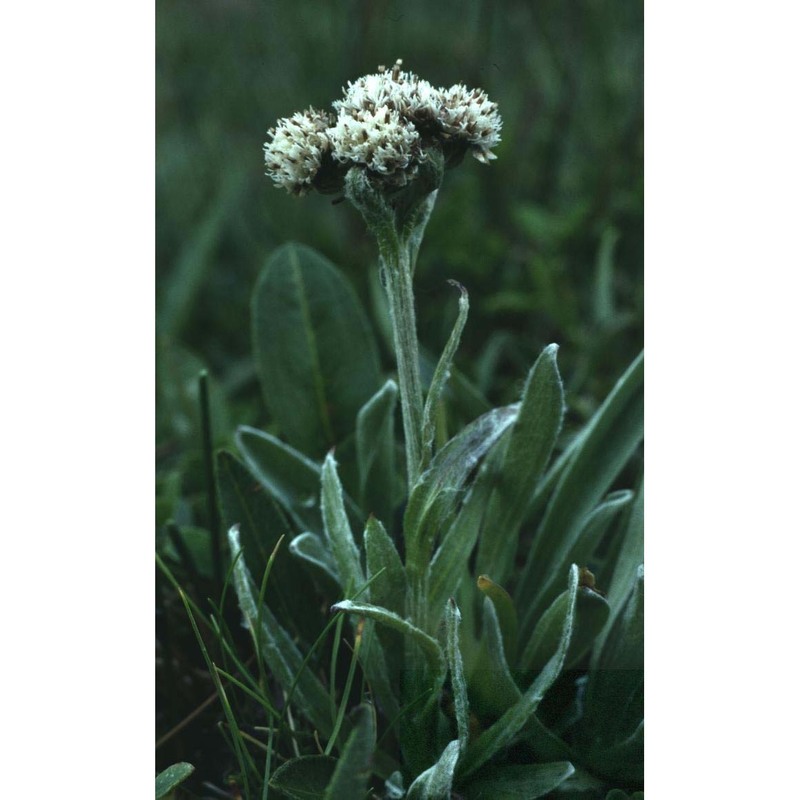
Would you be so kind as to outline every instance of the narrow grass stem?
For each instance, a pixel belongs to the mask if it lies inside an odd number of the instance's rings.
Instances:
[[[223,580],[223,558],[220,515],[216,495],[216,483],[213,453],[213,444],[207,370],[202,370],[198,378],[200,401],[204,466],[209,518],[212,546],[214,575],[218,588],[222,586]]]

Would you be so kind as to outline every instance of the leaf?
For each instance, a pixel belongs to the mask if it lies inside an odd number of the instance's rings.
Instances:
[[[452,364],[467,318],[469,307],[468,293],[464,287],[456,281],[450,280],[449,283],[459,289],[460,293],[458,315],[450,336],[434,372],[429,388],[423,411],[422,445],[423,451],[421,470],[426,469],[432,456],[436,424],[436,413],[446,384],[449,377]]]
[[[643,482],[637,493],[631,512],[608,590],[607,597],[611,612],[604,629],[597,638],[591,664],[595,665],[606,638],[624,604],[625,599],[635,584],[639,568],[644,558],[644,485]]]
[[[503,751],[512,743],[534,713],[545,694],[555,681],[563,667],[571,638],[575,611],[575,602],[578,586],[578,569],[576,565],[571,565],[569,581],[569,595],[571,599],[565,610],[560,638],[557,649],[530,687],[514,705],[505,712],[501,718],[481,734],[477,741],[469,748],[459,772],[462,779],[475,772],[497,753]]]
[[[370,581],[370,596],[375,605],[381,606],[399,615],[405,612],[407,581],[403,564],[392,541],[381,523],[371,516],[367,522],[364,537],[367,565],[367,576]]]
[[[580,737],[595,769],[607,777],[624,781],[642,781],[642,760],[641,756],[643,729],[644,590],[644,570],[641,564],[623,609],[619,614],[603,645],[596,667],[590,670],[585,702],[585,713]]]
[[[522,697],[522,693],[513,678],[504,654],[504,644],[495,606],[489,597],[483,597],[483,634],[480,644],[480,649],[469,682],[470,697],[475,711],[479,716],[497,719]]]
[[[245,426],[239,426],[235,436],[236,444],[256,479],[291,517],[300,529],[321,530],[322,526],[319,505],[319,491],[321,468],[301,453],[270,434]]]
[[[643,354],[639,355],[618,382],[604,403],[590,421],[573,456],[561,475],[532,544],[515,596],[517,607],[529,609],[521,626],[522,634],[528,636],[536,619],[532,599],[548,574],[563,568],[586,516],[593,510],[643,438]]]
[[[353,430],[358,410],[379,388],[379,368],[376,342],[361,305],[351,286],[330,261],[308,247],[288,242],[273,252],[261,272],[255,287],[252,306],[254,348],[257,370],[266,402],[281,431],[292,445],[311,456],[320,456]]]
[[[233,583],[246,624],[254,638],[261,643],[263,660],[286,692],[290,690],[298,674],[294,697],[298,708],[318,729],[321,735],[328,736],[332,728],[328,693],[311,670],[303,669],[303,656],[292,639],[279,624],[267,606],[258,607],[252,579],[245,563],[241,547],[238,527],[234,526],[227,532],[233,561]],[[262,625],[256,635],[259,618]]]
[[[517,645],[517,615],[512,599],[505,589],[485,575],[480,575],[477,580],[477,585],[479,589],[493,604],[502,634],[502,644],[505,657],[509,663],[514,663],[516,659]]]
[[[584,565],[588,563],[611,525],[629,505],[633,497],[632,491],[624,490],[610,493],[604,501],[585,518],[581,527],[577,533],[568,555],[569,562]],[[536,595],[534,617],[538,617],[559,593],[558,580],[558,572],[549,575]]]
[[[365,796],[368,788],[368,783],[372,772],[371,763],[376,740],[375,713],[371,706],[364,704],[355,708],[351,716],[353,728],[342,750],[334,772],[324,792],[323,800],[354,800]]]
[[[269,782],[270,787],[282,793],[292,800],[318,800],[323,794],[332,777],[337,764],[336,759],[329,756],[319,755],[310,755],[291,759],[276,769]]]
[[[454,599],[450,598],[446,606],[445,616],[446,634],[446,656],[450,671],[458,734],[458,742],[461,752],[466,751],[469,735],[469,710],[463,662],[459,644],[459,627],[461,619],[461,615]]]
[[[192,764],[185,762],[179,762],[168,767],[156,776],[156,785],[155,794],[156,800],[159,800],[167,795],[194,772],[195,768]]]
[[[433,613],[429,623],[435,625],[438,621],[436,610],[443,607],[447,597],[456,594],[467,566],[481,527],[492,488],[491,482],[487,479],[489,470],[488,458],[480,468],[477,476],[456,518],[447,531],[429,566],[427,579],[428,587],[428,601]]]
[[[438,700],[438,694],[445,679],[447,667],[444,654],[436,640],[406,620],[386,609],[369,604],[343,600],[333,605],[331,610],[357,614],[374,620],[379,623],[399,632],[418,645],[428,664],[431,680],[427,683],[432,692],[428,705]]]
[[[406,540],[406,566],[411,579],[426,574],[435,535],[449,525],[468,476],[491,447],[516,418],[519,407],[515,405],[495,409],[483,415],[448,442],[446,446],[436,455],[427,471],[423,474],[411,493],[404,517],[404,529]]]
[[[507,437],[504,457],[497,470],[494,486],[480,537],[476,571],[492,574],[497,582],[505,583],[510,576],[518,546],[519,530],[524,518],[530,498],[545,469],[560,431],[564,413],[564,392],[556,361],[557,345],[551,343],[541,354],[528,374],[517,418]]]
[[[451,796],[451,790],[455,769],[460,753],[459,740],[452,740],[445,748],[437,762],[418,776],[411,785],[406,796],[408,800],[448,800]]]
[[[359,479],[359,500],[365,511],[390,524],[393,516],[396,460],[395,422],[398,388],[394,381],[390,380],[359,410],[356,422],[356,448]]]
[[[567,778],[575,772],[574,768],[569,761],[531,765],[515,765],[511,764],[482,771],[479,777],[469,782],[463,789],[465,800],[534,800],[547,794],[555,789]]]
[[[342,585],[336,564],[330,551],[320,537],[310,532],[304,532],[293,539],[289,545],[289,550],[292,554],[325,573],[338,586]]]
[[[338,571],[343,589],[352,593],[359,590],[363,585],[365,580],[360,561],[359,551],[354,540],[345,509],[343,490],[336,471],[336,462],[332,453],[328,453],[323,464],[322,475],[321,505],[325,534]]]
[[[577,595],[574,630],[565,664],[565,669],[569,669],[577,665],[590,649],[609,617],[610,610],[609,605],[604,597],[591,589],[584,587],[579,587]]]
[[[262,575],[270,556],[282,534],[291,539],[293,532],[284,512],[254,478],[251,472],[230,453],[223,451],[217,454],[217,483],[223,520],[228,530],[238,523],[242,547],[247,553],[249,566],[258,577]],[[270,590],[267,594],[267,603],[285,625],[296,626],[308,636],[318,625],[319,618],[314,599],[309,593],[299,597],[296,588],[306,580],[303,570],[293,559],[283,556],[270,575]]]

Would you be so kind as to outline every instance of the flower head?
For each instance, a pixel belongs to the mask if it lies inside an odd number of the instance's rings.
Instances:
[[[443,93],[443,104],[439,111],[439,118],[442,124],[444,133],[467,144],[476,158],[484,164],[497,157],[490,150],[499,143],[502,123],[496,103],[490,102],[485,92],[479,89],[470,89],[462,84],[456,84]]]
[[[402,184],[415,174],[422,155],[420,151],[420,137],[413,124],[402,119],[399,113],[385,104],[372,110],[364,109],[340,114],[335,125],[328,132],[334,158],[341,162],[350,162],[364,166],[384,177],[398,177]]]
[[[448,89],[438,88],[403,68],[399,59],[390,70],[380,66],[377,72],[347,83],[343,98],[334,102],[335,119],[312,108],[282,120],[269,133],[272,139],[264,145],[267,174],[280,186],[295,194],[304,194],[313,187],[323,191],[335,191],[343,185],[345,174],[353,167],[365,170],[368,178],[395,187],[402,186],[421,175],[420,166],[432,164],[430,155],[433,150],[444,155],[446,167],[455,166],[469,149],[480,162],[487,163],[496,157],[491,150],[500,142],[501,119],[496,104],[490,101],[484,91],[457,84]]]
[[[323,156],[330,150],[330,142],[326,131],[330,124],[329,114],[310,108],[305,111],[295,113],[292,117],[279,120],[276,126],[268,131],[269,140],[264,145],[264,154],[267,173],[277,185],[296,195],[306,194],[312,187],[312,183],[322,163]]]

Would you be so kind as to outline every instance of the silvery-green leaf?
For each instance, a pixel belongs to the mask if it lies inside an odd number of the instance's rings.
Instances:
[[[519,765],[511,764],[484,770],[475,778],[469,781],[463,790],[465,800],[534,800],[550,793],[575,772],[571,762],[564,761],[551,763],[527,765]]]
[[[342,586],[337,566],[329,549],[320,537],[310,532],[304,532],[293,539],[288,546],[291,554],[312,565],[326,574],[338,586]]]
[[[564,411],[564,392],[556,362],[557,344],[546,347],[530,371],[524,389],[517,418],[507,437],[503,460],[498,470],[480,538],[476,566],[477,572],[491,574],[497,582],[504,583],[510,574],[518,544],[519,529],[524,519],[529,501],[546,466],[561,428]]]
[[[404,614],[407,584],[404,567],[393,542],[380,522],[373,517],[369,517],[364,534],[364,542],[367,564],[367,577],[370,581],[370,597],[374,604],[383,607],[398,614]]]
[[[459,740],[453,740],[446,747],[436,763],[418,776],[411,785],[406,796],[410,800],[450,800],[453,777],[460,753]]]
[[[469,708],[463,662],[459,642],[459,627],[461,619],[461,615],[454,599],[450,598],[446,606],[445,616],[446,636],[446,655],[450,671],[451,681],[458,733],[458,741],[462,753],[466,750],[469,736]]]
[[[549,573],[564,568],[586,517],[596,506],[640,443],[643,435],[643,391],[644,361],[642,353],[620,379],[606,400],[590,421],[575,452],[561,474],[531,547],[526,564],[519,581],[515,596],[517,607],[530,609],[523,619],[521,628],[523,635],[529,635],[536,621],[536,612],[531,601]]]
[[[423,576],[427,570],[435,537],[449,525],[453,518],[467,479],[480,460],[517,417],[518,405],[493,409],[469,425],[438,452],[427,471],[423,474],[411,493],[404,517],[404,534],[406,538],[406,565],[410,578]]]
[[[323,800],[350,800],[365,797],[372,772],[371,764],[376,741],[375,712],[371,706],[365,704],[357,707],[352,713],[353,726],[339,757],[333,774],[324,792]]]
[[[537,708],[545,694],[555,681],[562,669],[567,653],[572,634],[579,577],[579,571],[577,565],[572,565],[569,574],[569,600],[563,616],[563,623],[557,649],[528,689],[516,703],[504,713],[500,719],[482,733],[475,743],[469,747],[459,772],[462,779],[475,772],[497,753],[504,750],[515,740]]]
[[[343,586],[353,593],[359,590],[365,582],[358,549],[355,542],[345,508],[343,490],[336,471],[336,463],[332,453],[328,453],[323,464],[322,473],[321,507],[325,534]]]
[[[257,370],[266,402],[281,431],[291,444],[307,454],[318,457],[353,431],[358,410],[379,389],[379,364],[374,337],[359,300],[347,280],[330,261],[308,247],[288,242],[273,252],[261,271],[254,290],[252,308],[254,350]]]
[[[179,762],[168,767],[156,776],[156,787],[155,794],[156,800],[159,800],[167,795],[194,772],[194,766],[186,762]]]
[[[392,520],[394,504],[395,466],[395,418],[398,389],[394,381],[390,380],[359,410],[356,422],[356,447],[360,494],[359,498],[361,506],[365,511],[388,523]]]
[[[264,605],[258,607],[256,592],[242,553],[238,528],[234,526],[228,532],[231,555],[234,562],[233,583],[246,624],[251,631],[255,640],[260,642],[263,660],[284,690],[288,692],[299,674],[294,694],[295,703],[300,710],[318,729],[321,735],[329,735],[332,729],[328,693],[310,669],[303,669],[303,656],[294,641],[279,624],[270,610]]]
[[[318,800],[323,794],[333,775],[337,762],[333,757],[321,755],[308,755],[291,759],[277,768],[269,780],[269,786],[292,800]]]

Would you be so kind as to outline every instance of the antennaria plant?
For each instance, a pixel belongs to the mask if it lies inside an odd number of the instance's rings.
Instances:
[[[458,283],[458,317],[439,361],[423,374],[415,323],[414,270],[423,235],[446,174],[469,154],[488,164],[500,139],[500,112],[483,91],[458,84],[443,90],[402,69],[401,62],[349,83],[331,112],[310,109],[278,122],[264,148],[268,176],[295,196],[315,191],[343,196],[359,211],[377,244],[381,284],[386,292],[397,374],[381,375],[375,336],[354,292],[334,265],[310,248],[289,242],[271,254],[260,275],[251,306],[257,371],[275,427],[269,433],[242,426],[236,435],[237,453],[217,453],[217,493],[230,553],[229,582],[251,636],[256,665],[235,679],[213,664],[224,692],[242,691],[237,722],[226,727],[240,769],[236,783],[248,798],[611,798],[640,797],[643,786],[643,483],[635,467],[643,436],[643,356],[637,357],[581,432],[566,442],[561,435],[565,403],[555,344],[544,348],[526,376],[518,402],[487,411],[455,429],[447,412],[455,386],[449,378],[469,307],[467,290]]]

